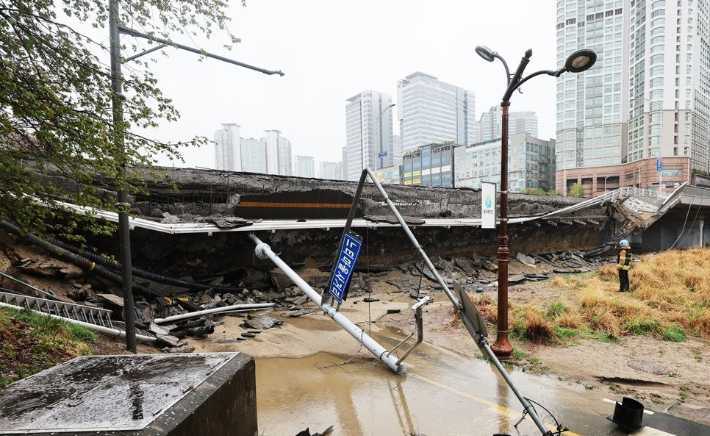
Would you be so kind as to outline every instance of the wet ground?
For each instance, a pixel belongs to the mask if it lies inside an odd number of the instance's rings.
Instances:
[[[540,435],[539,429],[528,419],[522,421],[517,429],[513,427],[521,418],[522,406],[492,365],[484,361],[424,343],[406,361],[408,368],[405,374],[395,375],[382,363],[373,360],[366,350],[362,350],[355,359],[324,353],[298,359],[257,359],[257,392],[259,433],[265,436],[281,436],[294,435],[308,427],[312,433],[321,432],[332,425],[335,435],[428,435],[492,435],[496,433],[515,435]],[[583,385],[547,376],[534,376],[509,368],[509,374],[525,396],[543,405],[550,413],[537,406],[538,413],[548,425],[554,425],[551,413],[563,425],[571,429],[565,435],[595,436],[628,434],[606,419],[614,411],[614,403],[603,399],[603,392],[588,392]],[[656,413],[645,415],[644,422],[649,426],[634,434],[640,436],[673,434],[687,436],[710,434],[710,428]],[[392,346],[391,332],[385,330],[372,335],[386,347]],[[621,401],[610,393],[607,397]]]

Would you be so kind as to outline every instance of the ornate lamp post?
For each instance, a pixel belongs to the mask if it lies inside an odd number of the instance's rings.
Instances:
[[[547,75],[557,77],[566,72],[579,73],[591,68],[594,64],[597,57],[594,51],[587,49],[579,50],[570,55],[561,69],[557,70],[540,70],[523,78],[523,73],[532,55],[532,49],[527,50],[515,72],[511,77],[507,63],[498,53],[484,46],[477,46],[475,52],[485,60],[492,63],[497,57],[503,64],[506,71],[507,86],[501,103],[502,109],[501,167],[500,200],[500,217],[498,259],[498,311],[497,334],[496,342],[491,347],[500,360],[506,360],[511,358],[513,349],[508,337],[508,268],[509,258],[508,235],[508,147],[509,113],[510,99],[514,91],[533,77],[540,75]]]

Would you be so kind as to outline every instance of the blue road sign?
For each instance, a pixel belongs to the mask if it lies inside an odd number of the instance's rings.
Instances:
[[[339,255],[333,271],[331,277],[329,288],[329,293],[341,304],[347,292],[350,280],[362,243],[362,238],[353,232],[349,232],[344,234]]]
[[[658,172],[662,171],[662,158],[658,157],[657,160],[657,170]]]
[[[382,158],[387,156],[388,155],[386,151],[385,152],[379,153],[378,154],[378,158]]]

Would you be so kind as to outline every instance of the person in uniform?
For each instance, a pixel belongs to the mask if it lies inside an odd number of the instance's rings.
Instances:
[[[624,292],[629,291],[629,273],[631,258],[630,246],[628,240],[624,239],[619,242],[620,249],[617,258],[617,267],[619,274],[620,292]]]

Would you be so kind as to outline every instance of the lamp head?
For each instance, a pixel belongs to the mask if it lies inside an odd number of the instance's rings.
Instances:
[[[481,57],[485,60],[489,62],[493,62],[497,53],[493,51],[489,48],[485,46],[478,46],[475,48],[475,52]]]
[[[592,50],[588,49],[581,49],[571,54],[567,59],[565,63],[565,70],[574,73],[579,73],[585,71],[593,66],[596,61],[597,57],[596,53]]]

